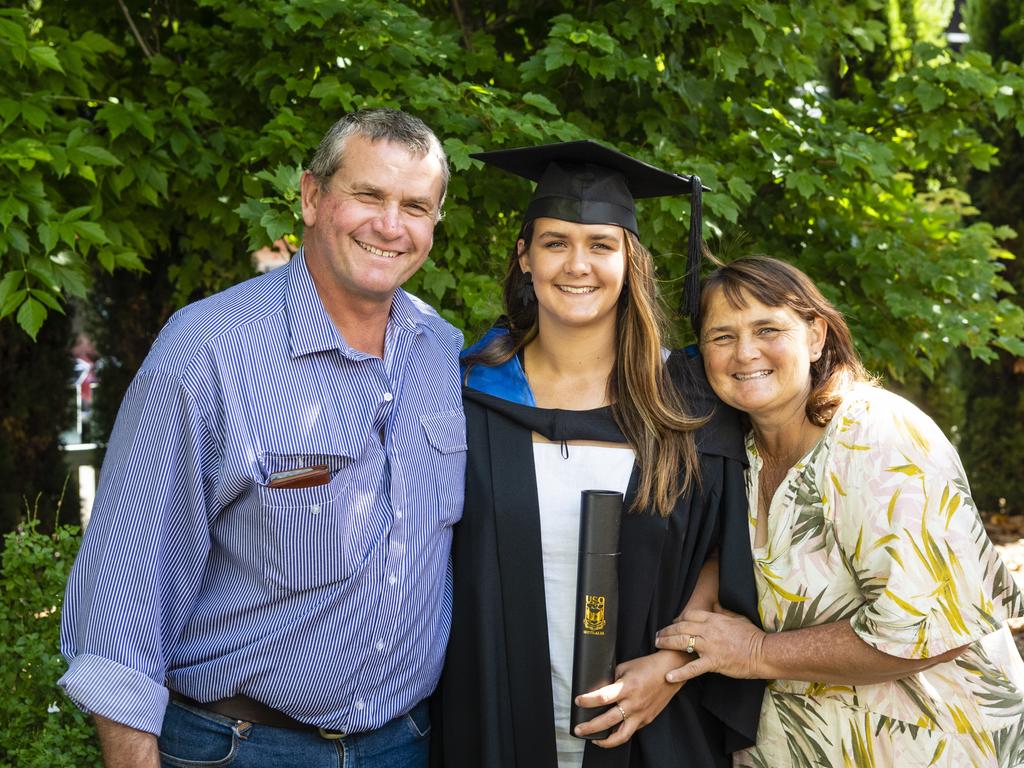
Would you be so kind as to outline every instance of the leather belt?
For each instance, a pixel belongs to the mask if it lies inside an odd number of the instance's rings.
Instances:
[[[170,698],[191,707],[215,713],[236,720],[282,728],[318,733],[323,739],[343,739],[347,734],[341,731],[333,731],[299,721],[280,711],[272,708],[256,700],[241,694],[210,702],[199,702],[175,691],[170,691]]]

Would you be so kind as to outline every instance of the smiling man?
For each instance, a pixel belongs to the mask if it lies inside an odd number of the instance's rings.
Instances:
[[[184,308],[164,328],[126,395],[113,433],[91,522],[69,582],[62,627],[62,649],[70,665],[60,683],[77,705],[94,714],[107,766],[207,765],[262,766],[424,766],[429,722],[425,701],[437,683],[448,635],[452,590],[448,566],[452,524],[462,515],[465,433],[458,374],[459,332],[400,287],[427,259],[449,179],[446,157],[435,135],[418,119],[395,110],[367,110],[343,117],[325,136],[301,182],[305,243],[289,265]]]

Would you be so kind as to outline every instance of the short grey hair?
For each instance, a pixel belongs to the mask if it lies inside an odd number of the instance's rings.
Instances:
[[[323,188],[342,165],[346,143],[352,135],[360,135],[374,142],[381,140],[397,143],[405,147],[413,154],[419,156],[432,155],[438,160],[441,168],[441,190],[437,214],[440,218],[450,176],[448,160],[441,143],[431,129],[420,119],[399,110],[383,108],[361,110],[347,114],[337,121],[323,137],[307,169]]]

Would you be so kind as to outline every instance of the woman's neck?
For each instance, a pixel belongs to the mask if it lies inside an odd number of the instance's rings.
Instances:
[[[615,343],[614,326],[608,329],[546,328],[542,325],[536,338],[527,345],[524,351],[524,369],[538,407],[572,410],[588,410],[610,404],[608,383],[615,365]]]
[[[787,467],[793,466],[810,448],[820,438],[825,428],[817,426],[808,419],[805,411],[802,409],[786,419],[767,424],[752,421],[753,432],[759,455],[767,462]]]

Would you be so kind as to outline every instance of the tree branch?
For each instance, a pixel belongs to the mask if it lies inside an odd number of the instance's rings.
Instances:
[[[118,0],[118,3],[124,15],[137,42],[145,55],[148,59],[152,58],[154,54],[144,40],[134,22],[123,0]]]
[[[466,50],[473,50],[473,49],[465,19],[459,0],[450,0],[451,7],[455,15],[460,28],[463,44]]]

